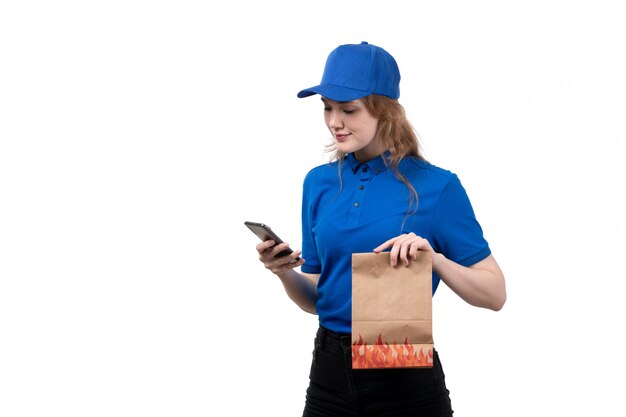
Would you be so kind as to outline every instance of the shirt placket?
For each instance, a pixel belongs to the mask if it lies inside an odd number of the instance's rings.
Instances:
[[[349,225],[353,225],[357,224],[360,218],[363,207],[366,191],[370,182],[373,177],[372,169],[367,164],[362,164],[358,168],[355,174],[357,181],[355,181],[355,188],[353,191],[353,197],[349,213],[348,221]]]

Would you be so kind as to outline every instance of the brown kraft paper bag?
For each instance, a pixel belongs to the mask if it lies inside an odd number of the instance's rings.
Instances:
[[[432,312],[432,258],[430,252],[418,251],[416,260],[412,260],[407,268],[401,263],[395,267],[390,266],[389,252],[375,253],[357,253],[352,255],[352,369],[432,367],[433,363]]]

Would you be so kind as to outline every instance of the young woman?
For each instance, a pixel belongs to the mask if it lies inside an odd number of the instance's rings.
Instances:
[[[433,268],[433,294],[441,280],[465,301],[475,306],[498,311],[506,301],[504,277],[484,237],[465,190],[454,173],[430,164],[420,154],[418,139],[398,100],[400,75],[395,59],[382,48],[363,42],[359,44],[340,45],[328,56],[321,84],[298,92],[299,98],[320,94],[326,124],[334,139],[334,153],[332,162],[312,169],[304,180],[302,210],[303,246],[288,257],[273,257],[288,246],[270,241],[261,242],[256,248],[265,267],[278,276],[290,298],[304,310],[319,316],[320,327],[317,333],[304,416],[451,416],[452,411],[441,363],[435,350],[433,368],[351,370],[351,253],[389,250],[391,265],[409,265],[419,251],[431,251]]]

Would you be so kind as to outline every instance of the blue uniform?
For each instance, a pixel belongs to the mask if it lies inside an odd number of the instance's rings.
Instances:
[[[302,250],[305,263],[301,268],[301,272],[320,274],[316,307],[321,325],[338,333],[351,333],[351,253],[369,252],[387,240],[403,233],[413,232],[429,241],[434,250],[449,259],[464,266],[470,266],[486,258],[491,253],[466,193],[457,176],[451,172],[415,158],[404,158],[398,168],[418,192],[417,212],[408,216],[410,196],[409,188],[394,176],[393,169],[387,167],[382,155],[366,163],[360,163],[352,154],[348,154],[341,165],[336,162],[322,165],[310,170],[304,181],[302,212],[303,241]],[[439,283],[439,277],[433,272],[433,295]]]

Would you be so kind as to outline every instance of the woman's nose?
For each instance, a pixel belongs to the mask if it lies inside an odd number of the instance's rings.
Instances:
[[[341,119],[341,117],[339,113],[335,111],[332,111],[329,118],[329,127],[333,129],[337,129],[343,127],[343,123]]]

